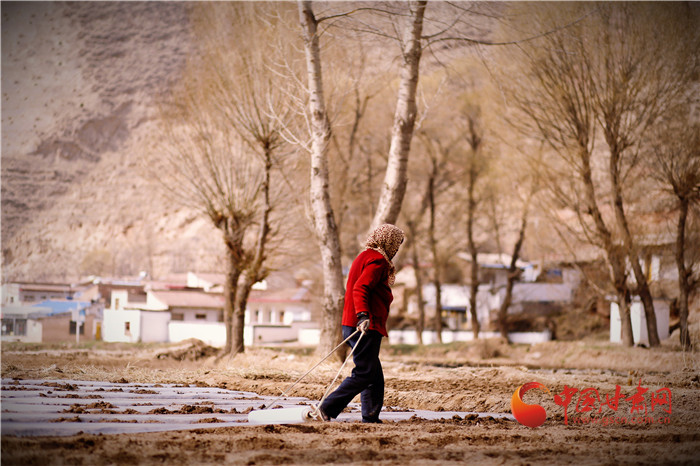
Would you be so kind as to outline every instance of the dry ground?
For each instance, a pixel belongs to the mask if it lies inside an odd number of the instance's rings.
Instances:
[[[377,425],[354,423],[311,423],[287,426],[243,426],[184,432],[25,438],[2,436],[2,464],[332,464],[441,464],[472,462],[492,464],[700,464],[700,359],[697,352],[683,352],[670,342],[658,349],[624,348],[603,341],[557,342],[535,345],[508,345],[498,339],[471,343],[414,347],[384,347],[382,357],[386,379],[386,406],[420,409],[509,413],[511,393],[521,384],[535,380],[549,387],[551,395],[534,389],[524,401],[543,405],[549,414],[545,424],[533,430],[510,420],[461,418],[444,421],[413,420]],[[171,346],[99,344],[77,347],[35,347],[24,345],[3,345],[2,378],[127,381],[135,383],[189,383],[276,395],[319,359],[305,349],[250,349],[243,355],[219,362],[203,348],[189,343]],[[574,411],[577,396],[569,407],[570,424],[565,426],[562,407],[555,404],[552,396],[567,386],[581,389],[593,387],[604,397],[620,385],[625,396],[632,396],[640,383],[651,390],[645,395],[648,407],[650,393],[666,386],[673,394],[669,425],[574,425],[571,419],[588,417]],[[318,400],[340,365],[337,361],[327,361],[295,388],[293,394]],[[617,416],[630,418],[631,401],[621,401]]]

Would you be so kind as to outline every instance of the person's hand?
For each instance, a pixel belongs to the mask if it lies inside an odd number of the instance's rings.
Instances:
[[[358,330],[359,328],[361,332],[364,333],[368,330],[370,322],[369,319],[367,319],[360,322],[358,322]]]
[[[368,313],[364,312],[357,314],[358,320],[357,327],[363,334],[367,331],[369,327],[370,321]]]

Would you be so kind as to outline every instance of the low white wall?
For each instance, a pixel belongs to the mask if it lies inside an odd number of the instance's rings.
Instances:
[[[298,334],[298,330],[288,325],[252,325],[251,327],[253,345],[259,345],[263,344],[287,342],[297,340]]]
[[[198,339],[209,345],[217,347],[224,347],[226,340],[226,329],[224,323],[170,321],[168,325],[169,342],[178,342],[192,338]],[[283,342],[296,340],[297,336],[297,329],[290,326],[280,325],[246,325],[244,328],[244,345],[249,346]]]
[[[645,313],[641,301],[636,300],[631,303],[630,310],[634,344],[648,344],[648,333]],[[654,300],[654,308],[657,324],[657,333],[661,341],[669,338],[669,307],[668,302],[661,300]],[[610,309],[610,342],[620,343],[622,341],[621,330],[621,320],[618,303],[612,302]]]
[[[513,332],[508,334],[512,343],[520,343],[531,344],[549,341],[551,340],[551,333],[548,329],[542,332]],[[415,330],[392,330],[388,332],[389,334],[389,344],[409,344],[413,345],[418,344],[417,334]],[[298,341],[299,345],[312,346],[318,345],[320,338],[320,329],[316,328],[300,328],[298,332]],[[444,330],[442,333],[443,343],[449,343],[457,341],[469,341],[473,340],[473,333],[470,331],[460,331]],[[437,343],[437,336],[435,331],[423,331],[422,335],[424,344],[430,344]],[[500,332],[480,332],[479,339],[496,338],[500,336]]]
[[[547,330],[542,332],[512,332],[508,334],[511,342],[532,344],[551,340],[551,332]],[[389,344],[409,344],[413,345],[418,344],[418,338],[415,330],[391,330],[389,333]],[[449,343],[459,341],[473,341],[473,333],[470,331],[461,331],[443,330],[441,333],[443,343]],[[437,335],[435,331],[422,331],[423,344],[432,344],[437,343]],[[500,332],[479,332],[479,339],[496,338],[500,336]]]
[[[141,311],[141,342],[168,342],[169,340],[168,324],[170,321],[170,313],[166,311]]]
[[[298,344],[306,346],[315,346],[319,344],[320,340],[320,328],[300,328],[298,335]]]
[[[226,340],[226,331],[224,323],[203,322],[194,322],[170,321],[168,325],[169,342],[178,342],[192,338],[198,339],[209,345],[216,347],[224,347]],[[246,341],[244,329],[244,344],[249,345],[250,343]]]
[[[509,340],[513,343],[533,344],[538,343],[546,342],[551,340],[551,332],[548,330],[540,332],[513,332],[508,334]]]

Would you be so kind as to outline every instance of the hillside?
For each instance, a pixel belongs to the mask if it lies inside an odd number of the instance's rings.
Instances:
[[[153,145],[155,100],[182,71],[191,42],[186,2],[80,2],[72,3],[34,2],[2,2],[2,236],[3,280],[70,280],[89,272],[129,274],[148,269],[158,276],[183,268],[215,268],[217,232],[195,214],[171,205],[140,164]]]

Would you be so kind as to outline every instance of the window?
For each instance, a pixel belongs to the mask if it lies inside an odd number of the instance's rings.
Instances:
[[[285,310],[280,310],[279,313],[279,323],[284,323]]]
[[[174,321],[184,321],[184,314],[182,313],[172,313],[171,316],[171,320]]]
[[[126,322],[124,323],[125,335],[129,336],[131,335],[130,326],[130,322]]]
[[[77,325],[76,321],[70,321],[69,330],[69,334],[71,335],[75,335],[76,333],[76,329]],[[80,326],[80,329],[79,334],[84,336],[85,332],[85,325],[83,322]]]
[[[120,300],[119,298],[115,298],[115,303],[114,308],[116,309],[120,309]]]
[[[18,318],[11,317],[7,317],[2,319],[2,335],[15,336],[22,336],[26,335],[27,325],[27,320]]]
[[[195,319],[198,320],[206,320],[206,314],[200,313],[199,313],[195,315]]]

